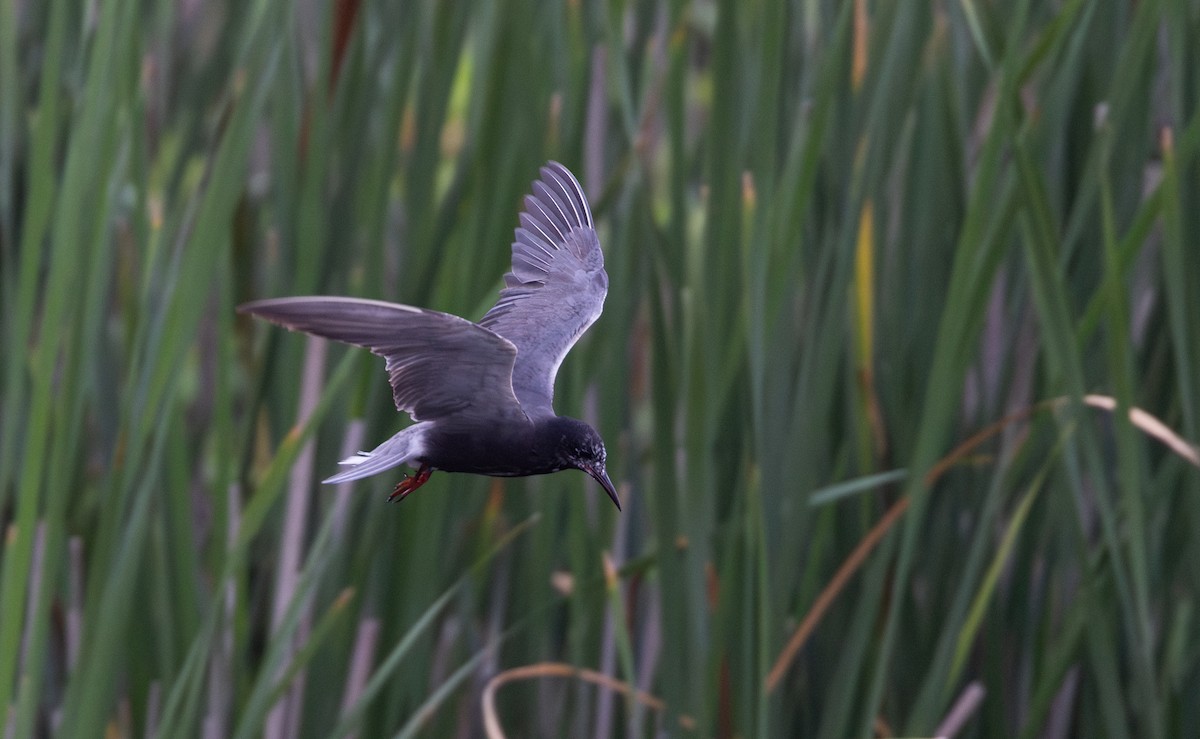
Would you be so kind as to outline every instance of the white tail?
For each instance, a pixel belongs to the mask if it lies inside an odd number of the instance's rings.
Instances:
[[[422,456],[425,452],[424,435],[430,423],[424,422],[415,424],[399,432],[370,452],[360,452],[343,460],[338,464],[350,466],[350,468],[324,480],[325,484],[335,484],[365,478],[398,466]]]

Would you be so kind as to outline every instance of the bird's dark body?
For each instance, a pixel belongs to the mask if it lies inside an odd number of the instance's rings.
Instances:
[[[417,460],[437,470],[503,477],[511,477],[548,474],[573,467],[570,461],[575,439],[584,433],[578,427],[587,425],[580,421],[563,417],[551,417],[518,424],[508,424],[494,428],[481,428],[470,423],[457,428],[449,424],[431,431],[428,438],[432,452],[422,456]]]
[[[329,484],[361,479],[406,463],[419,469],[400,483],[389,500],[401,499],[425,483],[434,470],[507,477],[545,474],[579,468],[596,479],[619,509],[617,491],[606,473],[606,450],[598,433],[587,423],[553,413],[553,385],[560,364],[575,342],[600,315],[608,287],[602,252],[586,197],[576,178],[561,164],[549,162],[532,185],[513,237],[511,265],[496,305],[477,323],[445,313],[375,300],[321,296],[269,299],[245,304],[238,309],[293,329],[363,347],[385,358],[395,406],[417,421],[369,452],[360,452],[340,462],[350,468],[325,480]]]

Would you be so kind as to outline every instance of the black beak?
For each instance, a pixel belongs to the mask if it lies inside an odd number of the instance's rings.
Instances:
[[[588,466],[581,468],[598,482],[603,488],[619,511],[621,511],[621,504],[618,495],[614,486],[603,467],[596,468]]]

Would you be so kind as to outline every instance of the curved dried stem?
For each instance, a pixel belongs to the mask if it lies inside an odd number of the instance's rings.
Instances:
[[[543,662],[502,671],[489,680],[483,691],[482,700],[485,729],[489,739],[506,739],[495,710],[495,695],[498,689],[507,683],[536,678],[554,677],[578,679],[630,696],[640,703],[656,711],[666,711],[666,705],[661,699],[635,688],[627,683],[589,669],[576,667],[565,663]],[[685,729],[695,729],[695,720],[682,714],[679,718],[679,725]]]

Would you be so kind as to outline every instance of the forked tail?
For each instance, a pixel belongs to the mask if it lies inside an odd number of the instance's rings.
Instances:
[[[424,422],[415,424],[399,432],[370,452],[360,452],[345,459],[338,463],[350,468],[322,481],[327,484],[335,484],[365,478],[417,459],[425,453],[424,444],[424,436],[428,423]]]

